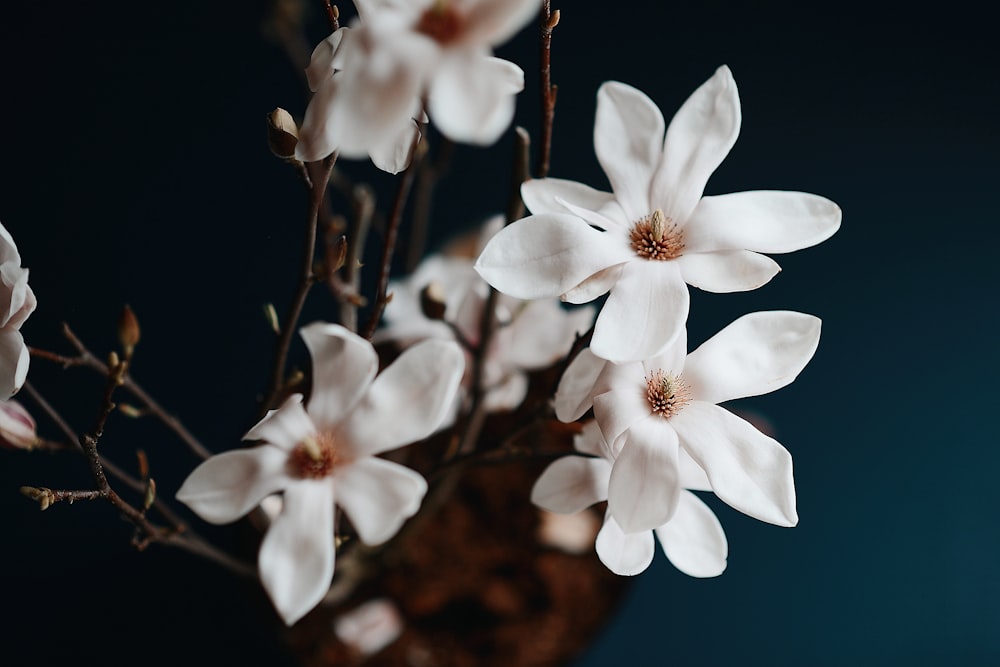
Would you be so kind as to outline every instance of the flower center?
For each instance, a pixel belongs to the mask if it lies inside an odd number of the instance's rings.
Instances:
[[[416,31],[426,35],[441,44],[447,44],[455,40],[461,31],[461,17],[448,0],[436,0],[432,6],[423,12],[416,25]]]
[[[630,234],[631,244],[635,253],[641,257],[651,260],[668,260],[673,259],[681,255],[684,248],[682,232],[672,220],[666,217],[660,209],[656,209],[653,213],[642,218],[633,224]]]
[[[292,452],[289,458],[289,466],[293,475],[302,478],[319,479],[330,475],[335,467],[344,461],[338,455],[332,435],[325,433],[320,433],[306,438],[299,443]]]
[[[668,419],[679,413],[691,400],[689,386],[680,377],[667,373],[661,370],[657,370],[646,377],[647,391],[647,398],[654,413]]]

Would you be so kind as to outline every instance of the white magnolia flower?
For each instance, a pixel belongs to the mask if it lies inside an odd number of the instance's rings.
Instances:
[[[28,269],[22,267],[20,257],[13,239],[4,226],[0,223],[0,399],[8,398],[18,391],[25,381],[31,357],[19,329],[36,307],[37,303],[34,293],[28,284]]]
[[[514,96],[524,88],[524,72],[511,62],[491,56],[493,47],[507,40],[538,12],[540,0],[356,0],[359,17],[349,32],[341,30],[314,51],[309,82],[322,78],[324,83],[313,88],[317,93],[308,108],[297,151],[298,159],[315,160],[338,148],[342,155],[357,156],[370,152],[378,167],[405,165],[409,145],[402,139],[407,133],[413,139],[413,119],[421,117],[421,100],[425,98],[430,118],[443,134],[454,141],[486,145],[494,142],[513,120]]]
[[[679,570],[693,577],[712,577],[720,575],[726,569],[728,548],[725,534],[716,516],[706,504],[687,489],[711,490],[704,471],[682,452],[679,458],[678,484],[681,488],[676,511],[669,521],[654,529],[625,533],[609,510],[605,514],[604,523],[595,540],[595,547],[600,560],[615,574],[630,576],[643,572],[651,562],[655,551],[653,534],[657,537],[666,556]],[[531,497],[535,504],[549,511],[567,515],[576,515],[592,505],[607,500],[615,455],[605,442],[596,421],[590,421],[574,439],[575,449],[594,458],[569,456],[556,460],[548,466],[533,486]]]
[[[290,626],[320,602],[330,585],[334,570],[334,504],[341,507],[363,543],[374,545],[387,541],[419,507],[428,485],[418,473],[376,455],[419,440],[436,431],[450,406],[463,371],[463,355],[455,343],[431,340],[409,349],[377,376],[378,358],[371,343],[336,324],[315,323],[300,330],[313,360],[313,388],[307,407],[296,393],[248,432],[244,439],[264,441],[260,446],[227,452],[210,458],[193,471],[176,495],[206,521],[218,524],[232,522],[248,513],[270,494],[283,490],[282,512],[273,520],[261,546],[258,562],[262,582],[281,617]]]
[[[394,603],[387,598],[376,598],[366,602],[336,618],[333,625],[336,637],[364,657],[371,656],[391,644],[402,634],[404,627],[402,616]]]
[[[814,316],[788,311],[771,311],[745,314],[686,356],[686,337],[683,333],[664,353],[646,361],[620,364],[604,361],[584,349],[562,377],[555,399],[556,416],[564,422],[576,421],[591,407],[614,460],[608,487],[608,509],[625,534],[654,529],[670,521],[680,506],[684,484],[680,473],[686,455],[705,471],[712,490],[731,507],[760,520],[785,527],[797,524],[791,456],[779,443],[718,404],[734,399],[768,393],[791,383],[811,359],[818,344],[821,322]]]
[[[585,332],[593,322],[594,312],[592,308],[565,309],[556,298],[526,301],[500,294],[495,302],[497,325],[483,359],[484,406],[489,411],[510,410],[521,404],[528,390],[528,372],[547,367],[561,358],[570,350],[576,335]],[[384,311],[385,326],[376,333],[375,342],[392,341],[404,347],[427,338],[455,340],[457,335],[474,348],[480,344],[483,312],[488,300],[489,287],[476,272],[471,258],[457,255],[433,254],[424,259],[411,276],[390,283],[389,291],[394,295]],[[443,319],[431,319],[423,312],[420,295],[429,286],[433,286],[444,308]],[[463,388],[472,389],[472,353],[466,348],[467,360]],[[484,223],[483,230],[494,231],[502,227],[504,218],[498,216]]]
[[[487,245],[475,268],[496,289],[523,299],[557,296],[574,303],[588,302],[611,291],[597,321],[591,348],[598,357],[618,362],[644,360],[658,354],[679,335],[687,320],[689,295],[685,282],[711,292],[744,291],[764,285],[780,270],[776,263],[761,253],[784,253],[815,245],[838,230],[842,213],[836,204],[820,196],[800,192],[758,191],[702,197],[708,179],[734,145],[740,126],[740,107],[735,81],[724,65],[681,106],[664,135],[664,119],[655,104],[641,92],[620,82],[606,82],[599,91],[594,136],[595,150],[614,192],[605,193],[576,182],[554,179],[531,180],[522,185],[522,196],[532,215],[505,228]]]

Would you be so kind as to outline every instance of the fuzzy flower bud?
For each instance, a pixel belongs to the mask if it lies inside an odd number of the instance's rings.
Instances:
[[[34,419],[21,404],[13,400],[6,401],[0,401],[0,446],[10,449],[21,449],[30,450],[39,443]]]

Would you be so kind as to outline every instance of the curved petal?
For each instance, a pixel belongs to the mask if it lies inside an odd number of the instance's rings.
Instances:
[[[540,10],[540,0],[474,0],[464,3],[468,10],[465,19],[465,34],[462,42],[483,43],[495,46],[506,41],[527,24]]]
[[[614,458],[600,430],[600,428],[596,420],[589,420],[582,428],[579,434],[574,435],[573,444],[576,451],[594,456],[603,458],[612,462]]]
[[[18,330],[8,329],[0,329],[0,399],[6,399],[14,395],[21,387],[25,381],[30,363],[30,353],[23,340],[23,336]]]
[[[565,370],[559,382],[554,398],[554,407],[557,418],[561,421],[567,423],[573,422],[580,418],[593,404],[592,393],[595,382],[607,362],[593,354],[589,348],[582,349]]]
[[[284,495],[282,512],[273,522],[262,542],[258,558],[259,573],[263,585],[278,612],[287,625],[292,625],[304,616],[322,600],[329,588],[334,572],[334,513],[333,490],[329,479],[298,481],[287,488]]]
[[[206,521],[215,524],[223,524],[235,521],[257,506],[263,498],[288,486],[292,481],[286,471],[287,453],[274,446],[263,445],[254,448],[235,450],[213,456],[196,467],[177,491],[176,498]]]
[[[721,163],[735,143],[741,123],[741,109],[736,84],[728,67],[723,65],[685,101],[672,120],[666,132],[661,161],[653,178],[651,193],[652,203],[681,226],[685,224],[701,197],[709,177]]]
[[[613,573],[623,576],[631,576],[639,574],[647,569],[653,558],[655,547],[652,531],[643,531],[625,534],[608,510],[603,525],[596,539],[595,546],[599,558]]]
[[[717,405],[694,400],[669,421],[679,436],[681,445],[706,472],[716,495],[732,507],[759,520],[781,526],[794,526],[797,522],[791,455],[778,442],[756,430],[752,425]]]
[[[21,326],[37,305],[37,301],[33,292],[28,284],[29,270],[11,262],[0,263],[0,328],[17,329]]]
[[[576,206],[593,211],[598,211],[615,200],[613,194],[600,191],[578,182],[568,180],[552,178],[526,180],[521,186],[520,190],[522,198],[526,207],[532,214],[553,213],[567,213],[567,208],[557,200],[563,200]]]
[[[724,531],[718,519],[709,507],[692,493],[686,491],[681,493],[677,511],[673,518],[655,531],[664,552],[673,565],[689,576],[702,578],[720,576],[727,567],[728,545]]]
[[[421,475],[406,467],[377,457],[367,457],[338,469],[335,475],[336,503],[342,507],[364,543],[370,545],[382,544],[396,534],[405,521],[416,513],[427,490],[427,483]]]
[[[684,281],[689,284],[705,291],[716,293],[728,293],[753,290],[769,282],[780,270],[780,266],[773,260],[767,256],[746,250],[731,250],[702,253],[686,253],[676,260]]]
[[[335,80],[331,72],[328,80],[318,81],[316,90],[307,107],[303,121],[299,129],[299,140],[295,148],[295,157],[302,162],[318,161],[330,155],[338,149],[335,126],[331,119],[331,109],[339,92],[339,80]],[[359,153],[348,157],[360,157]]]
[[[343,27],[334,32],[315,47],[311,55],[309,64],[306,68],[305,72],[310,90],[315,92],[323,82],[333,75],[337,60],[336,55],[345,36],[352,32],[349,27]]]
[[[511,370],[498,383],[488,386],[483,400],[484,409],[490,412],[508,411],[516,408],[523,402],[529,387],[529,382],[526,373],[516,370]]]
[[[737,319],[700,346],[687,357],[683,377],[690,387],[695,399],[716,404],[734,399],[765,394],[790,384],[804,368],[817,350],[821,328],[821,320],[814,316],[792,311],[767,311],[747,314]]]
[[[678,475],[678,437],[666,420],[658,416],[650,416],[629,428],[626,442],[614,463],[611,473],[608,490],[608,508],[624,531],[629,533],[653,529],[669,521],[676,511],[680,490]]]
[[[595,149],[598,159],[610,182],[616,198],[630,220],[636,220],[651,213],[649,196],[652,177],[661,157],[661,145],[664,135],[664,120],[658,108],[644,93],[623,83],[612,81],[603,84],[598,92],[594,136]]]
[[[545,510],[560,514],[574,514],[607,499],[609,477],[611,473],[611,463],[603,458],[586,458],[574,455],[569,455],[551,463],[535,482],[531,492],[531,502]]]
[[[426,340],[407,349],[375,379],[367,392],[338,430],[354,457],[370,456],[423,439],[438,429],[452,407],[455,395],[464,372],[465,358],[461,348],[454,341]]]
[[[652,413],[646,397],[646,386],[642,378],[638,378],[634,388],[623,391],[610,391],[596,395],[593,400],[595,418],[612,455],[617,456],[620,446],[625,440],[619,441],[633,425],[649,417]]]
[[[678,459],[679,477],[681,487],[685,489],[704,491],[712,491],[711,484],[706,473],[684,448],[680,446]]]
[[[312,361],[312,387],[307,410],[318,430],[332,429],[361,399],[378,370],[378,357],[371,343],[340,325],[320,322],[315,322],[300,329],[300,333],[309,351]]]
[[[317,429],[303,407],[301,394],[290,395],[278,410],[269,410],[265,417],[244,435],[243,440],[251,441],[258,440],[265,441],[287,451],[291,450],[309,436],[315,434]]]
[[[411,119],[406,119],[404,125],[398,130],[394,132],[386,132],[386,140],[375,143],[369,150],[370,157],[374,165],[381,170],[391,174],[396,174],[405,169],[410,163],[413,152],[421,134],[415,121]]]
[[[543,214],[530,216],[511,224],[499,232],[489,241],[475,264],[475,268],[484,279],[501,292],[522,299],[537,299],[557,296],[566,292],[601,270],[633,258],[631,251],[618,244],[608,244],[606,233],[592,228],[575,216],[567,214]]]
[[[524,369],[531,370],[543,368],[556,361],[570,350],[576,336],[585,333],[593,320],[594,311],[592,307],[567,310],[555,299],[542,299],[528,302],[516,316],[512,323],[497,333],[509,342],[503,361]]]
[[[485,56],[473,49],[451,54],[442,60],[431,82],[428,99],[428,111],[433,122],[444,135],[454,141],[482,145],[493,144],[510,124],[514,114],[515,95],[524,88],[524,73],[519,67],[506,60]]]
[[[617,363],[647,359],[657,355],[678,336],[686,324],[689,305],[689,293],[676,262],[635,260],[624,266],[618,281],[614,286],[597,319],[591,347],[596,355]]]
[[[786,253],[816,245],[833,235],[840,227],[842,211],[835,203],[819,195],[790,191],[750,191],[702,198],[695,208],[684,230],[684,243],[689,252],[744,249],[764,253]]]
[[[608,292],[620,278],[621,272],[626,263],[623,262],[602,270],[590,276],[580,283],[563,294],[560,298],[566,302],[576,304],[587,303],[594,300]]]

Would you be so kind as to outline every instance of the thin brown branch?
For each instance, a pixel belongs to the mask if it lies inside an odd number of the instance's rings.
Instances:
[[[357,333],[358,327],[357,309],[364,302],[360,294],[360,269],[368,235],[375,210],[375,195],[371,187],[365,184],[352,187],[353,220],[348,240],[348,255],[342,268],[344,291],[341,295],[340,323],[346,328]]]
[[[448,167],[454,152],[454,143],[444,137],[433,161],[425,160],[421,161],[415,188],[413,212],[405,265],[405,273],[413,273],[422,258],[426,245],[435,188]]]
[[[540,69],[541,91],[541,128],[540,147],[535,174],[535,178],[543,178],[547,176],[550,167],[552,132],[556,104],[557,88],[551,81],[551,43],[553,30],[559,21],[560,15],[559,10],[551,11],[551,0],[543,0],[539,18],[540,26]]]

